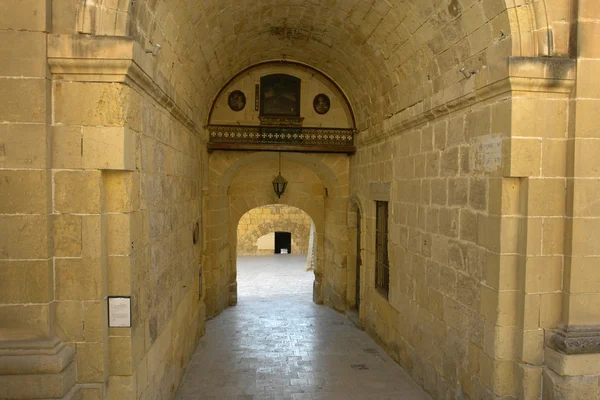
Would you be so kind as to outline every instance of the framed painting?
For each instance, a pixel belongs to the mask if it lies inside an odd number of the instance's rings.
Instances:
[[[261,97],[260,106],[261,116],[300,116],[300,96],[301,80],[293,76],[285,74],[273,74],[261,77],[260,84]]]

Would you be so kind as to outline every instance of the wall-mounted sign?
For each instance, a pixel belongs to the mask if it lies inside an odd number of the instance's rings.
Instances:
[[[313,102],[313,107],[316,112],[321,115],[326,114],[330,109],[330,105],[331,105],[329,97],[326,95],[321,93],[321,94],[316,95]]]
[[[246,98],[245,94],[241,91],[239,90],[235,90],[229,94],[228,100],[228,104],[230,108],[234,111],[240,111],[245,108],[246,102]]]
[[[109,327],[113,328],[120,327],[131,327],[131,297],[109,296],[108,299],[108,313]]]

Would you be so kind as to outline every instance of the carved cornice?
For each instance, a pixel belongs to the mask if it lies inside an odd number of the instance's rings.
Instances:
[[[575,60],[559,58],[525,57],[508,57],[505,62],[491,68],[486,68],[479,71],[474,75],[438,92],[427,98],[391,116],[386,120],[370,128],[357,136],[358,145],[368,145],[376,143],[420,125],[479,103],[514,92],[551,93],[568,95],[574,87],[576,73],[575,69],[576,65]]]
[[[191,118],[192,112],[183,101],[176,102],[174,90],[165,82],[161,85],[157,84],[157,72],[153,72],[153,63],[140,45],[131,38],[123,37],[94,36],[82,35],[62,35],[48,35],[48,61],[53,79],[70,81],[122,83],[144,92],[173,115],[178,120],[191,130],[197,132],[197,125]]]
[[[600,325],[594,326],[577,326],[570,325],[568,326],[564,326],[552,331],[548,345],[558,351],[565,354],[589,354],[600,353]]]

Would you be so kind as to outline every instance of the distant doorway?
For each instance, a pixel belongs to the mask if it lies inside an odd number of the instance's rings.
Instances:
[[[291,238],[291,232],[275,232],[275,245],[274,254],[292,254],[291,243],[292,245]]]

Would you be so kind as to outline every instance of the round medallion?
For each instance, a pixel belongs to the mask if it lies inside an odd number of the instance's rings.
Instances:
[[[330,109],[330,100],[328,96],[322,93],[315,96],[313,103],[313,107],[316,112],[321,115],[326,114]]]
[[[229,94],[228,100],[228,104],[230,108],[234,111],[240,111],[245,108],[246,102],[246,98],[245,94],[241,91],[239,90],[235,90]]]

